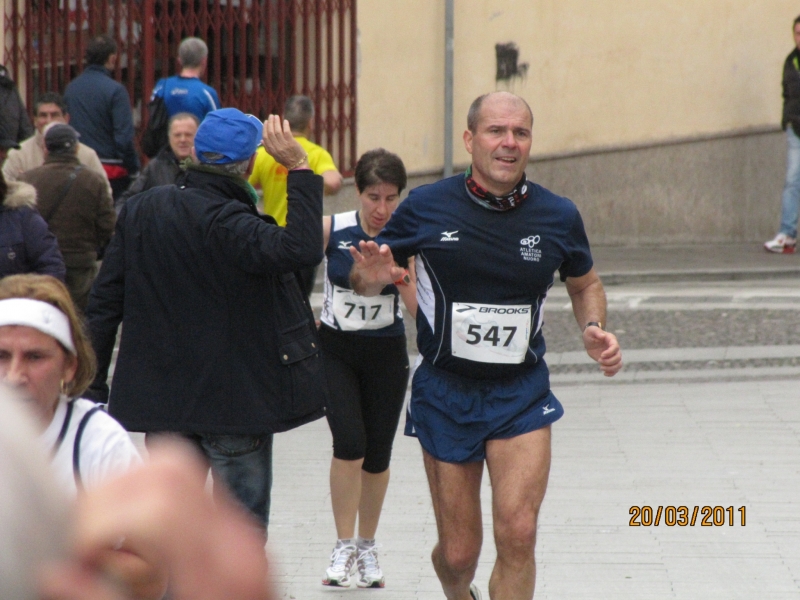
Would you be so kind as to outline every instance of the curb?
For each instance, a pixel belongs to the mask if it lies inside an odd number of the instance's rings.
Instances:
[[[611,271],[604,272],[600,271],[599,275],[604,285],[618,285],[634,283],[651,283],[685,281],[734,281],[791,278],[800,278],[800,266],[794,267],[739,269],[667,270],[615,272]]]

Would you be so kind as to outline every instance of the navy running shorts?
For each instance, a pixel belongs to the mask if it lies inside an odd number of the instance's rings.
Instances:
[[[484,461],[486,440],[511,438],[545,427],[559,419],[564,413],[563,407],[549,389],[549,376],[546,365],[542,364],[518,376],[500,380],[471,380],[442,370],[423,360],[416,370],[413,378],[411,398],[407,410],[405,435],[417,437],[425,451],[440,461],[455,463]]]

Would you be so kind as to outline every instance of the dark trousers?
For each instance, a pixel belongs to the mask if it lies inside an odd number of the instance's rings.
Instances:
[[[182,438],[190,442],[204,457],[209,464],[217,486],[220,480],[239,503],[254,517],[262,531],[266,542],[271,502],[273,433],[257,436],[243,435],[193,434],[177,434]],[[164,434],[147,434],[146,443],[150,443],[152,435],[158,436]]]

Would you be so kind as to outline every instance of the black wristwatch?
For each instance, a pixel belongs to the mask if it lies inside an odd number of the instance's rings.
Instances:
[[[597,327],[603,330],[603,327],[601,322],[591,321],[589,323],[588,321],[584,327],[584,332],[588,327],[593,326]]]

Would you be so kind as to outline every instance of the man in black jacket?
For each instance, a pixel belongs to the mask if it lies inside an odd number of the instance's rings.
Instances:
[[[100,35],[89,41],[86,47],[86,66],[82,73],[67,85],[63,96],[71,116],[70,124],[82,135],[82,142],[96,151],[105,169],[116,200],[129,187],[131,179],[139,172],[140,163],[134,143],[135,134],[130,99],[127,89],[112,77],[118,58],[116,42],[109,35]]]
[[[107,393],[106,378],[119,323],[125,322],[110,395],[109,412],[129,430],[151,433],[177,432],[194,442],[232,492],[267,527],[270,499],[272,434],[296,427],[323,415],[325,382],[313,316],[301,292],[293,271],[319,263],[322,257],[322,179],[309,170],[305,153],[293,138],[288,123],[273,115],[263,126],[263,143],[289,171],[289,220],[285,229],[256,214],[253,191],[244,178],[262,136],[262,122],[231,107],[209,113],[197,131],[193,151],[199,163],[191,166],[175,185],[153,188],[130,199],[121,209],[116,230],[90,298],[87,319],[98,361],[98,373],[90,395],[101,400]]]
[[[783,70],[783,106],[782,125],[787,137],[787,168],[784,189],[782,195],[782,206],[780,227],[776,236],[763,244],[767,251],[777,253],[794,253],[796,249],[798,219],[800,215],[800,15],[793,22],[793,34],[795,47],[785,60]]]
[[[34,130],[16,85],[4,65],[0,65],[0,139],[8,140],[18,143],[33,135]]]
[[[168,145],[157,154],[140,173],[127,190],[120,198],[118,209],[129,198],[136,194],[156,186],[174,184],[181,171],[181,162],[190,157],[199,122],[196,116],[190,113],[182,112],[170,117],[168,128]]]

